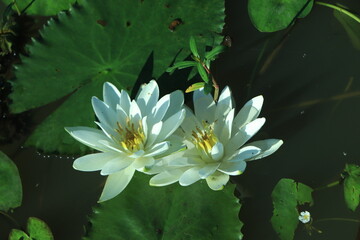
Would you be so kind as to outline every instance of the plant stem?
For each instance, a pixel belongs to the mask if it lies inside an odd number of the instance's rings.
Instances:
[[[314,224],[316,221],[316,223],[320,222],[329,221],[342,221],[351,222],[360,223],[360,220],[356,219],[340,218],[321,218],[323,219],[319,219],[315,221],[314,220]]]
[[[322,190],[328,188],[330,188],[336,186],[340,184],[340,180],[336,180],[338,181],[335,181],[324,186],[320,187],[314,189],[314,191]]]
[[[340,12],[348,16],[359,23],[360,23],[360,18],[356,15],[352,13],[344,8],[331,4],[323,2],[318,1],[314,2],[319,5],[325,6],[331,8]]]
[[[219,86],[216,81],[211,72],[203,62],[201,62],[201,64],[209,75],[211,75],[213,85],[214,89],[214,101],[217,102],[219,95]]]

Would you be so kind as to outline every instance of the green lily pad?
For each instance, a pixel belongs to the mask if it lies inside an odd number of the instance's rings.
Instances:
[[[22,231],[23,230],[14,229],[10,232],[9,239],[10,240],[53,240],[54,238],[50,229],[47,224],[43,221],[39,219],[34,217],[30,217],[27,222],[27,230],[28,234]]]
[[[236,185],[228,184],[223,191],[213,191],[207,186],[206,182],[199,182],[187,187],[183,187],[177,184],[164,187],[149,187],[148,182],[150,177],[146,175],[135,175],[129,186],[120,195],[113,199],[100,204],[94,208],[93,214],[90,218],[91,226],[85,239],[89,240],[105,239],[110,240],[145,239],[150,240],[154,239],[173,240],[188,239],[188,240],[211,239],[241,239],[242,235],[240,231],[242,224],[238,218],[240,207],[239,201],[233,194]]]
[[[297,205],[303,205],[307,203],[311,205],[313,204],[313,200],[311,194],[313,189],[301,183],[297,183],[293,180],[284,178],[279,181],[275,187],[272,193],[273,207],[274,205],[273,215],[271,221],[273,228],[278,234],[281,240],[292,240],[299,221],[298,219],[299,213],[297,209]]]
[[[93,126],[94,114],[91,108],[90,100],[92,96],[102,97],[102,84],[107,81],[111,82],[119,88],[130,91],[133,87],[139,73],[152,52],[154,56],[154,65],[153,74],[155,78],[161,75],[174,60],[183,60],[190,54],[189,43],[190,36],[195,36],[199,49],[209,45],[218,45],[221,41],[221,37],[217,34],[222,31],[224,16],[224,2],[215,0],[200,0],[195,2],[191,0],[112,0],[102,1],[90,0],[84,2],[83,6],[71,8],[68,14],[60,13],[57,20],[51,20],[41,33],[42,39],[29,46],[30,57],[22,57],[22,63],[16,67],[16,78],[13,82],[13,92],[10,96],[13,101],[11,108],[12,112],[17,113],[41,106],[70,95],[59,108],[42,123],[28,140],[27,145],[34,146],[46,152],[57,152],[70,154],[84,152],[85,148],[70,137],[64,130],[64,126]],[[145,82],[151,79],[140,79]]]
[[[312,8],[313,4],[313,0],[248,0],[248,12],[251,20],[253,24],[259,31],[264,32],[273,32],[281,30],[286,28],[297,18],[302,18],[308,15]]]
[[[0,151],[0,211],[7,211],[11,208],[15,208],[20,206],[22,201],[22,186],[21,181],[18,170],[16,166],[4,153]]]
[[[60,11],[64,10],[68,10],[72,4],[80,1],[72,0],[55,0],[57,1],[51,0],[35,0],[31,5],[26,11],[26,13],[30,15],[34,15],[49,16],[58,14]],[[30,4],[32,0],[22,0],[20,1],[16,1],[16,3],[20,11],[24,9]],[[9,4],[13,2],[15,0],[3,0],[4,3],[8,5]]]
[[[348,174],[345,178],[344,183],[344,193],[345,201],[349,209],[353,211],[355,211],[358,206],[360,202],[360,168],[358,165],[350,164],[346,164],[345,168],[345,172]]]

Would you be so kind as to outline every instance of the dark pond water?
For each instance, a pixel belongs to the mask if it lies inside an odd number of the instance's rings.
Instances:
[[[238,107],[253,96],[264,94],[265,102],[261,116],[267,117],[267,122],[256,138],[280,138],[284,140],[284,144],[278,152],[270,157],[250,164],[243,175],[232,179],[238,186],[243,204],[240,217],[245,224],[243,231],[246,240],[277,239],[269,221],[272,213],[271,191],[280,178],[291,178],[315,188],[325,185],[338,179],[345,163],[360,163],[360,52],[354,48],[344,30],[328,8],[316,6],[308,17],[297,22],[269,64],[264,64],[286,32],[269,34],[259,33],[251,24],[246,11],[246,1],[230,0],[226,1],[227,13],[225,33],[232,37],[232,47],[217,60],[213,68],[216,77],[221,86],[230,85]],[[80,239],[86,219],[97,199],[104,179],[97,173],[85,173],[72,170],[73,156],[40,155],[35,149],[21,148],[24,137],[10,144],[6,144],[0,147],[18,165],[23,184],[24,193],[23,206],[15,210],[12,215],[23,227],[29,215],[39,217],[48,223],[57,239]],[[359,219],[359,211],[353,212],[347,209],[343,197],[342,186],[314,192],[315,205],[308,208],[314,219],[331,218],[344,218]],[[349,240],[360,239],[358,223],[338,221],[323,221],[314,225],[324,233],[309,237],[301,227],[297,230],[295,239],[312,239],[325,240],[340,239]],[[9,229],[13,227],[6,219],[0,217],[0,239],[7,239]],[[34,122],[40,121],[52,106],[31,112]],[[354,10],[360,12],[360,2],[347,0],[341,2]],[[265,42],[268,42],[264,57],[254,69]]]

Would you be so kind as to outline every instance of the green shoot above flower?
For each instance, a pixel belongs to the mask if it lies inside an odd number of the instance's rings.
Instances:
[[[175,63],[173,66],[167,69],[167,72],[172,72],[176,69],[182,69],[190,67],[196,67],[196,69],[203,81],[193,84],[187,88],[186,93],[194,91],[203,87],[206,94],[210,93],[214,87],[214,100],[217,101],[219,93],[219,87],[217,83],[210,70],[211,61],[215,60],[218,55],[223,52],[225,48],[223,45],[217,46],[210,51],[205,53],[205,56],[203,57],[200,56],[198,50],[195,38],[191,36],[190,41],[190,49],[192,54],[191,58],[195,61],[183,61]]]

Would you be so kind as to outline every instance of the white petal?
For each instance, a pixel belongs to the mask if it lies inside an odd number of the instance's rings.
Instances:
[[[163,123],[161,121],[152,126],[152,128],[148,136],[146,143],[146,148],[147,148],[151,147],[159,135],[161,131]]]
[[[222,143],[220,142],[218,142],[212,147],[211,152],[211,156],[213,160],[217,161],[221,159],[223,157],[224,153],[224,147]]]
[[[237,153],[233,155],[230,160],[227,160],[231,162],[239,161],[248,160],[252,158],[257,156],[261,151],[261,149],[257,147],[253,146],[244,146],[236,152]]]
[[[106,163],[102,169],[100,173],[102,175],[108,175],[113,174],[126,168],[131,164],[132,164],[134,159],[129,158],[124,155],[120,155],[122,156],[116,156],[118,157]]]
[[[214,121],[215,116],[215,112],[216,106],[211,94],[207,94],[207,96],[204,92],[204,88],[194,91],[193,98],[195,114],[197,118],[201,121],[206,121],[210,123]]]
[[[109,138],[100,130],[88,127],[65,127],[66,131],[73,137],[78,141],[90,147],[100,151],[109,151],[109,148],[98,142],[103,140],[108,142]]]
[[[177,167],[192,166],[197,165],[199,162],[193,160],[193,158],[183,157],[174,157],[174,159],[168,162],[169,166]],[[169,158],[171,156],[170,154]]]
[[[110,108],[115,109],[117,104],[120,104],[120,97],[121,95],[119,91],[113,84],[109,82],[105,82],[103,87],[103,91],[104,101]]]
[[[80,171],[97,171],[102,169],[106,163],[117,157],[119,155],[116,153],[111,153],[105,152],[107,153],[100,153],[90,154],[80,157],[75,160],[73,164],[73,168]]]
[[[191,137],[192,131],[196,130],[196,126],[201,127],[202,125],[193,113],[191,109],[190,109],[186,106],[184,106],[185,112],[186,112],[185,117],[182,124],[181,123],[181,128],[184,130],[186,135],[190,135]]]
[[[151,111],[155,106],[159,98],[159,89],[157,84],[156,81],[152,80],[147,84],[143,84],[140,89],[136,98],[136,101],[144,116],[151,114]]]
[[[234,151],[238,149],[249,140],[252,136],[256,134],[264,124],[265,122],[265,118],[258,118],[251,122],[246,125],[237,132],[230,140],[226,146],[226,149],[227,155]]]
[[[113,198],[123,191],[130,181],[133,176],[135,169],[130,166],[130,167],[126,168],[123,170],[108,176],[102,193],[98,202],[101,202],[106,201],[112,198]]]
[[[148,119],[149,125],[152,125],[162,120],[166,113],[169,107],[170,103],[170,97],[169,95],[165,95],[158,101],[154,109],[153,110],[154,112],[150,115],[148,115],[149,121]]]
[[[183,108],[182,110],[176,113],[172,116],[167,119],[163,124],[161,131],[159,134],[158,138],[155,140],[158,142],[160,142],[167,139],[182,123],[185,117],[185,111]]]
[[[125,126],[126,124],[126,120],[128,116],[128,115],[124,109],[118,104],[117,106],[116,104],[116,123],[117,121],[120,125]],[[129,108],[130,110],[130,107]]]
[[[145,136],[145,140],[147,139],[149,134],[148,131],[149,131],[147,121],[147,116],[145,116],[144,118],[143,116],[142,123],[143,131]]]
[[[184,171],[180,169],[173,169],[175,170],[166,171],[162,172],[151,178],[149,183],[151,187],[152,186],[165,186],[173,183],[179,180],[180,176],[184,173]]]
[[[262,95],[255,97],[246,103],[235,117],[233,125],[233,129],[236,131],[242,127],[246,124],[256,119],[259,116],[264,100]]]
[[[279,139],[265,139],[267,140],[263,140],[250,143],[247,145],[260,148],[261,150],[260,154],[259,154],[254,157],[250,159],[248,159],[248,161],[260,159],[270,155],[277,151],[283,143],[283,141]]]
[[[141,157],[137,159],[136,159],[133,164],[132,167],[138,170],[144,171],[143,170],[145,169],[143,168],[152,167],[150,166],[154,165],[155,161],[153,157]]]
[[[172,135],[169,137],[167,139],[168,142],[170,142],[169,147],[166,151],[161,154],[158,154],[156,158],[163,158],[167,156],[172,155],[177,152],[182,151],[183,151],[186,149],[186,145],[181,141],[184,139],[174,135]]]
[[[142,157],[145,153],[145,151],[141,149],[135,152],[128,156],[131,158],[135,158],[134,159]]]
[[[116,122],[117,118],[115,110],[110,108],[107,104],[103,102],[96,97],[92,97],[92,105],[95,113],[100,122],[103,123],[107,124],[109,126],[116,127]]]
[[[222,130],[220,137],[221,142],[226,145],[229,140],[230,140],[232,132],[232,126],[234,117],[234,113],[235,109],[231,109],[229,113],[227,114]]]
[[[205,179],[206,178],[212,174],[216,171],[220,164],[221,163],[214,163],[212,164],[207,164],[199,170],[199,174],[201,179]]]
[[[139,122],[142,118],[141,111],[137,103],[133,100],[130,105],[130,111],[129,115],[131,119],[131,121],[135,124]]]
[[[146,151],[146,154],[143,156],[148,157],[155,156],[161,154],[169,149],[170,143],[168,142],[161,142],[156,144]]]
[[[123,110],[124,110],[127,115],[129,115],[130,109],[131,100],[128,94],[125,90],[122,90],[121,93],[120,105]]]
[[[241,161],[231,162],[225,161],[219,166],[218,170],[229,175],[239,175],[243,173],[246,167],[246,163],[245,161]]]
[[[163,118],[164,121],[171,116],[182,109],[184,101],[183,91],[177,90],[169,94],[169,100],[170,104],[166,113],[164,117]]]
[[[182,174],[179,180],[180,185],[185,186],[186,186],[190,185],[199,180],[200,180],[200,176],[199,173],[200,167],[194,167],[189,169]]]
[[[233,107],[232,106],[232,99],[231,92],[228,86],[226,86],[223,90],[220,96],[217,104],[216,111],[215,116],[216,114],[215,120],[219,120],[225,116]]]
[[[211,189],[216,191],[217,190],[222,190],[229,180],[229,175],[222,173],[218,171],[217,171],[208,177],[206,179],[208,185]]]
[[[112,139],[113,137],[117,137],[118,133],[114,130],[115,129],[111,127],[104,123],[96,122],[94,123],[99,126],[109,139]]]

